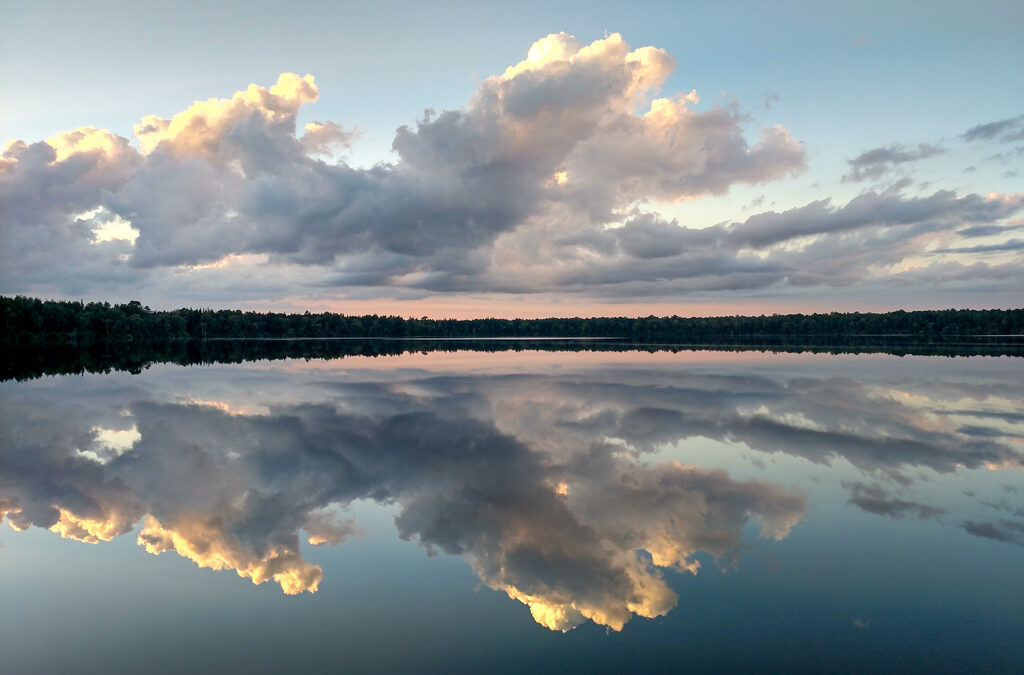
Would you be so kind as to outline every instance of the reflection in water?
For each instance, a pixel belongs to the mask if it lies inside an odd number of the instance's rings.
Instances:
[[[849,461],[862,478],[843,482],[851,504],[871,514],[944,520],[980,537],[1015,543],[1024,541],[1024,511],[1012,490],[976,497],[983,510],[965,518],[913,495],[924,472],[1021,469],[1024,414],[1018,386],[1001,377],[891,379],[888,366],[854,375],[751,368],[740,363],[714,367],[586,365],[546,372],[352,372],[341,375],[234,368],[195,370],[191,378],[92,378],[9,385],[3,396],[3,450],[0,456],[0,512],[16,530],[39,526],[83,542],[105,542],[142,524],[136,539],[150,553],[176,552],[203,567],[233,571],[257,584],[273,580],[287,593],[315,592],[324,572],[300,555],[300,533],[311,545],[335,545],[360,532],[344,507],[363,498],[396,506],[399,536],[466,559],[484,584],[528,605],[537,623],[565,631],[588,619],[619,631],[632,615],[660,617],[678,601],[663,576],[664,568],[697,573],[702,552],[729,566],[744,547],[743,530],[754,521],[763,537],[782,540],[805,515],[806,496],[778,482],[736,480],[726,470],[681,463],[663,452],[689,439],[708,439],[767,453],[784,453],[823,466]]]

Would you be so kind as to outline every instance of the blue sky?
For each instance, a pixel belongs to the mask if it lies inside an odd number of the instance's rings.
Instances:
[[[480,3],[86,3],[6,2],[0,12],[0,140],[28,145],[88,126],[127,140],[114,175],[68,173],[67,154],[45,162],[47,179],[10,151],[0,177],[7,214],[0,222],[8,244],[0,292],[113,300],[141,296],[153,306],[322,307],[409,315],[695,313],[1020,305],[1022,167],[1024,168],[1024,10],[1016,3],[530,3],[482,7]],[[575,36],[563,66],[574,51],[617,33],[630,51],[651,46],[675,63],[658,71],[657,84],[617,92],[614,115],[598,122],[599,131],[574,125],[551,130],[570,144],[520,165],[523,152],[486,156],[479,165],[461,165],[458,153],[437,154],[444,110],[477,135],[460,140],[474,154],[492,140],[507,152],[509,125],[487,136],[486,121],[502,114],[505,123],[522,114],[482,104],[481,91],[502,97],[531,85],[536,116],[553,105],[596,112],[593,94],[619,82],[630,62],[603,61],[604,80],[578,80],[591,92],[566,89],[550,60],[515,82],[497,79],[548,34]],[[278,130],[245,148],[247,169],[242,182],[189,213],[154,206],[168,199],[169,184],[185,194],[224,179],[178,163],[173,178],[164,157],[173,153],[143,148],[132,126],[148,115],[169,119],[199,101],[228,98],[254,83],[269,90],[283,72],[315,76],[315,92],[288,110],[297,131]],[[694,116],[685,131],[688,143],[712,127],[729,152],[747,154],[747,165],[704,177],[685,155],[661,146],[641,170],[644,143],[618,134],[616,123],[638,123],[658,96],[678,102],[692,90],[698,94],[682,104]],[[321,182],[286,173],[279,162],[298,160],[255,156],[282,132],[294,146],[311,120],[340,124],[333,154],[302,155]],[[531,171],[547,161],[555,172],[596,158],[616,171],[594,171],[567,200],[538,183]],[[265,217],[279,192],[252,193],[267,186],[258,175],[289,185],[291,203],[318,203],[294,223]],[[757,246],[729,231],[764,228],[772,213],[801,221],[792,235]],[[754,153],[763,129],[781,128],[800,156]],[[350,222],[342,214],[369,191],[392,211]],[[852,262],[847,250],[879,249],[878,262]],[[397,128],[412,127],[405,155],[392,149]],[[227,155],[195,157],[214,169],[232,160]],[[474,184],[500,165],[501,177],[490,188]],[[808,229],[805,220],[832,218],[835,225]],[[456,172],[462,185],[430,182]],[[874,209],[863,222],[848,224],[866,205]],[[500,185],[513,184],[524,193],[501,196]],[[427,108],[437,111],[431,123],[417,127]],[[130,223],[135,243],[116,239]],[[393,172],[385,176],[372,173],[382,161]],[[577,79],[589,67],[572,60]]]

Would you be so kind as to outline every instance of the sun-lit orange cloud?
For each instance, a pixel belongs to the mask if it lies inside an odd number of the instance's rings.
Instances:
[[[292,120],[301,106],[316,100],[319,94],[312,75],[299,76],[293,73],[281,73],[275,85],[268,89],[252,83],[247,89],[236,92],[231,99],[212,99],[195,102],[190,108],[167,119],[154,115],[146,116],[133,126],[133,130],[145,154],[150,154],[161,145],[168,151],[178,155],[210,155],[223,140],[224,135],[247,115],[254,113],[261,115],[270,121]]]
[[[99,129],[92,127],[82,127],[74,130],[60,133],[46,139],[46,143],[55,149],[56,153],[55,161],[60,163],[76,153],[97,152],[105,156],[115,156],[125,151],[127,144],[126,140],[104,129]]]
[[[82,517],[65,508],[59,508],[60,518],[49,529],[65,538],[71,539],[87,543],[97,543],[101,541],[110,541],[115,537],[128,531],[134,526],[135,522],[131,515],[114,510],[110,511],[106,519]]]
[[[662,616],[676,607],[678,598],[659,574],[646,568],[635,558],[625,563],[621,570],[630,581],[635,591],[634,596],[623,603],[619,598],[604,598],[605,604],[593,603],[571,598],[556,592],[550,593],[551,597],[539,594],[528,594],[509,584],[495,584],[492,588],[505,592],[509,597],[526,605],[537,623],[551,630],[566,632],[588,620],[619,632],[634,614],[646,618]]]
[[[211,262],[194,265],[185,265],[178,268],[181,271],[193,272],[207,270],[222,269],[234,266],[239,266],[265,263],[269,257],[265,254],[229,254],[219,259]]]
[[[984,466],[988,471],[1017,470],[1024,470],[1024,466],[1021,462],[1009,459],[1006,459],[998,463],[992,462],[986,462]],[[1017,438],[1015,439],[1008,439],[1012,442],[1021,442],[1021,439]]]
[[[277,545],[261,555],[247,548],[236,538],[225,531],[218,518],[205,518],[194,514],[178,516],[172,526],[166,526],[152,516],[147,517],[137,539],[140,546],[155,555],[171,550],[195,562],[198,566],[215,570],[234,569],[240,577],[249,578],[256,586],[272,579],[280,585],[284,593],[292,595],[304,592],[316,593],[322,574],[321,567],[304,562],[298,551]]]

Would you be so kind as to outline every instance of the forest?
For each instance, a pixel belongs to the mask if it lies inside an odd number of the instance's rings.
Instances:
[[[354,316],[328,312],[295,314],[196,308],[155,311],[135,300],[120,305],[103,302],[62,301],[0,296],[0,341],[8,345],[149,342],[177,339],[332,338],[607,338],[634,341],[669,341],[677,343],[790,337],[811,338],[930,338],[956,336],[999,336],[1024,334],[1024,309],[894,311],[883,313],[828,313],[684,318],[677,316],[517,319],[480,318],[467,320],[415,318],[375,315]]]

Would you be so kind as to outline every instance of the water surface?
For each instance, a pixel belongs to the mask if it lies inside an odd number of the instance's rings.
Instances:
[[[156,365],[143,372],[47,378],[1,384],[0,511],[10,526],[0,530],[0,668],[3,672],[358,671],[586,669],[595,670],[888,670],[1013,672],[1024,659],[1024,368],[1020,358],[679,352],[439,352],[435,353],[200,366]]]

